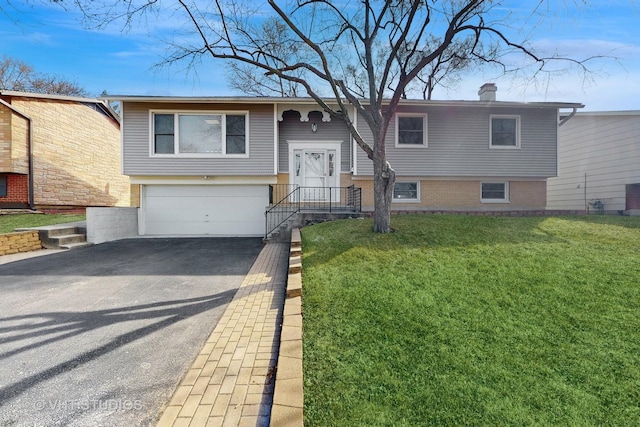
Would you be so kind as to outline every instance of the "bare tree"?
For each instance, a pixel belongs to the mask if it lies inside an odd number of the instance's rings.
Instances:
[[[24,62],[3,55],[0,61],[0,89],[11,90],[24,91],[28,85],[29,79],[33,72],[33,68]]]
[[[563,61],[586,72],[585,62],[591,58],[574,59],[555,55],[539,56],[524,40],[516,39],[512,29],[532,21],[514,22],[504,11],[499,1],[483,0],[364,0],[345,2],[326,0],[270,0],[263,2],[244,0],[217,0],[204,2],[196,0],[176,0],[174,14],[181,12],[194,33],[196,42],[176,44],[177,50],[166,61],[196,60],[205,55],[238,63],[237,70],[253,67],[252,79],[260,73],[272,84],[288,83],[297,88],[292,92],[288,88],[283,94],[304,92],[335,119],[344,121],[354,140],[373,162],[374,178],[374,231],[391,232],[390,213],[396,173],[386,159],[385,139],[389,125],[401,99],[422,79],[428,88],[424,96],[429,97],[433,87],[469,61],[500,67],[504,73],[527,72],[534,75],[549,72],[550,63]],[[81,6],[87,16],[99,16],[92,9],[98,2],[109,15],[102,15],[103,22],[121,18],[129,26],[142,15],[147,19],[162,11],[163,3],[158,0],[67,0]],[[287,29],[281,32],[289,44],[282,49],[269,45],[266,26]],[[366,141],[354,124],[354,113],[369,127],[373,138]],[[530,6],[532,16],[548,1],[540,0]]]
[[[471,51],[471,44],[475,42],[471,37],[460,41],[456,40],[433,61],[417,74],[415,81],[405,91],[404,98],[408,98],[407,93],[419,92],[423,100],[431,100],[436,87],[440,87],[449,88],[454,86],[460,81],[462,73],[480,62],[467,54]],[[431,41],[427,41],[426,46],[423,50],[425,55],[438,43],[438,39],[432,38]]]
[[[77,84],[62,77],[37,73],[31,66],[20,60],[8,57],[3,55],[0,61],[0,89],[31,92],[36,93],[73,96],[87,96],[86,90]]]
[[[275,17],[270,17],[257,27],[253,36],[254,43],[258,46],[261,52],[263,61],[271,67],[280,68],[291,62],[311,59],[309,49],[303,44],[299,43],[286,25]],[[272,74],[268,75],[262,70],[252,65],[237,61],[228,61],[227,66],[228,83],[231,88],[248,95],[259,96],[269,96],[298,97],[302,87],[295,82],[281,78]],[[304,78],[304,70],[300,69],[297,73],[297,78]]]
[[[87,96],[87,91],[75,82],[67,80],[60,76],[44,75],[40,74],[30,79],[28,91],[36,93],[54,94],[58,95],[75,96],[83,97]]]

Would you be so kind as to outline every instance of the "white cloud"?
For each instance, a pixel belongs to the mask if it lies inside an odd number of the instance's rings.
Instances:
[[[597,39],[540,39],[533,42],[532,45],[535,49],[545,55],[550,55],[556,53],[560,55],[572,57],[578,59],[594,56],[600,56],[613,57],[623,59],[633,58],[640,55],[640,45],[616,41]]]
[[[29,33],[25,32],[21,33],[4,32],[0,32],[0,37],[3,42],[14,43],[19,43],[21,44],[26,43],[38,45],[43,45],[50,46],[55,45],[55,36],[51,34],[42,32],[33,32]]]
[[[531,102],[572,102],[583,103],[587,111],[640,110],[640,87],[636,82],[640,81],[640,71],[630,72],[620,72],[600,77],[590,82],[584,82],[578,78],[559,78],[537,86],[533,84],[528,86],[515,84],[510,77],[491,78],[473,77],[465,80],[453,91],[447,93],[439,89],[435,94],[434,99],[460,99],[473,100],[478,99],[477,92],[482,83],[493,82],[498,85],[497,100],[502,101]]]

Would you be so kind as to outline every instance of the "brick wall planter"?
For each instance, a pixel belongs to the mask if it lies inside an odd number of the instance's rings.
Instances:
[[[33,231],[18,232],[5,234],[0,234],[0,256],[3,255],[13,254],[21,252],[27,252],[41,249],[42,245],[37,230]]]

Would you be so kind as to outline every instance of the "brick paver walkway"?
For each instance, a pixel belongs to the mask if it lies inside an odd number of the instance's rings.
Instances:
[[[158,423],[157,427],[200,426],[268,426],[270,421],[281,322],[289,253],[287,244],[269,243],[263,249],[222,317],[174,394]]]

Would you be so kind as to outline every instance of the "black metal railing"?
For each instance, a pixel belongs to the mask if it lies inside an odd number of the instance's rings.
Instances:
[[[266,229],[265,237],[267,237],[282,224],[298,212],[361,212],[362,200],[361,189],[354,186],[344,187],[305,187],[289,184],[270,185],[269,194],[270,207],[265,212]]]

